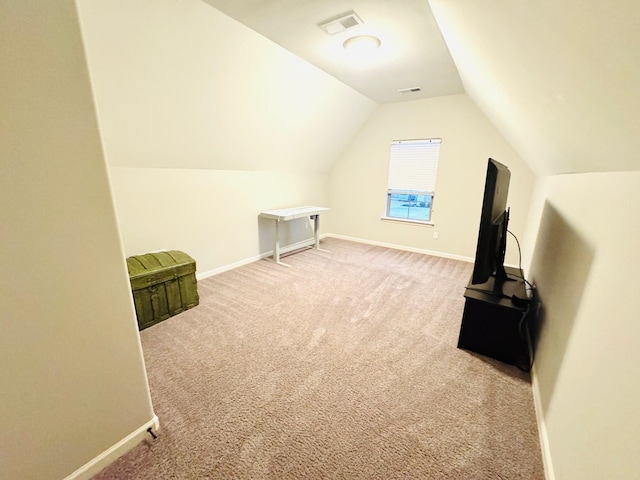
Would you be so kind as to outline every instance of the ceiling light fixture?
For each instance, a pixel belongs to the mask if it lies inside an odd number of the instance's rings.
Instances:
[[[343,47],[351,54],[354,54],[359,56],[363,55],[368,56],[375,52],[381,45],[381,41],[377,37],[369,35],[358,35],[360,36],[355,36],[348,39],[343,43]]]

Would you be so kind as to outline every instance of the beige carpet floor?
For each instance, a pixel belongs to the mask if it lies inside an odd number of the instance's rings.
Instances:
[[[544,479],[529,375],[509,365],[456,348],[464,301],[463,292],[472,268],[469,263],[329,238],[321,243],[329,252],[309,250],[285,257],[290,269],[262,260],[198,282],[201,305],[140,332],[154,407],[162,425],[156,441],[150,438],[93,478],[99,479]]]

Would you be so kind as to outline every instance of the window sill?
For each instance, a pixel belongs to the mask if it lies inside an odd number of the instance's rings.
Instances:
[[[430,226],[430,227],[434,226],[434,223],[430,221],[423,221],[410,219],[406,219],[391,217],[383,216],[380,220],[396,223],[403,223],[421,226]]]

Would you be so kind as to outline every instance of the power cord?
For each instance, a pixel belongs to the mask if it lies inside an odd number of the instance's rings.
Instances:
[[[521,338],[526,341],[528,349],[528,365],[524,367],[518,364],[515,365],[523,371],[528,372],[532,369],[534,361],[535,355],[532,343],[531,333],[530,332],[528,323],[526,319],[530,311],[531,306],[529,303],[526,310],[522,314],[520,321],[519,320],[518,332]]]
[[[522,272],[522,258],[521,249],[519,241],[517,237],[514,233],[509,230],[507,230],[508,233],[512,235],[516,242],[518,250],[518,267],[520,272]],[[524,281],[529,288],[527,289],[531,291],[535,289],[535,286],[528,281],[524,276],[517,276]]]
[[[532,293],[528,294],[535,291],[535,285],[531,284],[523,275],[519,277],[525,282],[526,286],[527,295],[529,299],[526,310],[522,314],[518,327],[518,331],[521,338],[526,341],[528,350],[528,365],[525,367],[517,365],[523,371],[528,372],[532,369],[535,357],[529,324],[527,320],[531,307],[531,302],[535,300],[535,295]],[[516,235],[508,229],[507,231],[515,239],[518,249],[518,263],[519,271],[522,272],[522,257],[520,244]]]

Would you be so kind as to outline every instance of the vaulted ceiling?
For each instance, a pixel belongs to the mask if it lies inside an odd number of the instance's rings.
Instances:
[[[640,164],[640,6],[636,0],[616,0],[609,2],[574,0],[539,0],[535,2],[492,0],[304,0],[203,0],[379,103],[392,102],[466,92],[535,172],[542,174],[640,170]],[[356,34],[375,34],[382,42],[378,57],[368,64],[348,62],[341,49],[343,41]],[[318,24],[353,10],[364,23],[334,35],[327,35]],[[421,86],[420,93],[399,94],[396,90]]]
[[[386,103],[460,93],[463,89],[458,73],[426,0],[203,0],[207,3],[256,31],[379,103]],[[375,57],[359,61],[350,56],[343,47],[345,40],[357,35],[374,35],[382,41]],[[320,27],[327,21],[340,17],[353,12],[362,23],[330,35]],[[397,90],[420,87],[421,92],[401,93]]]

